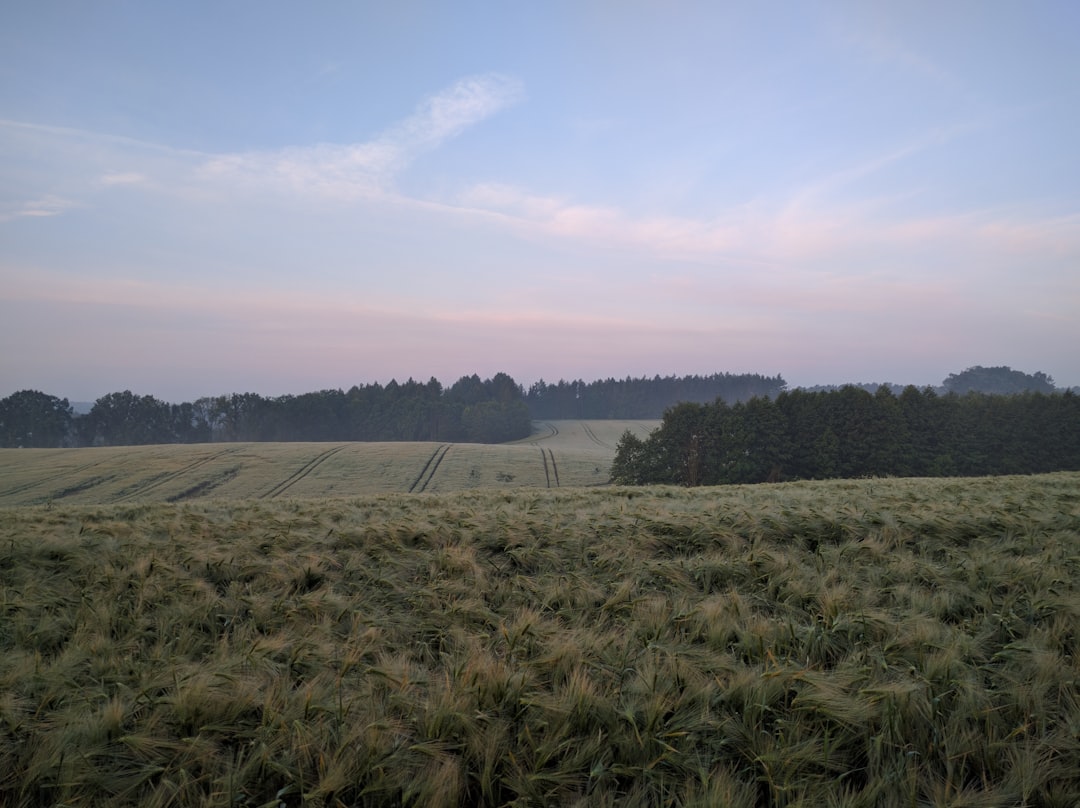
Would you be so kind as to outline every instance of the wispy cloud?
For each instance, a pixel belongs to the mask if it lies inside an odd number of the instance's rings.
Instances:
[[[598,246],[612,248],[637,248],[672,257],[691,257],[725,252],[743,244],[747,235],[741,212],[734,212],[727,217],[709,220],[670,216],[634,217],[618,207],[577,203],[561,197],[538,195],[509,185],[484,183],[473,186],[459,196],[457,203],[472,212],[497,218],[522,232],[580,240]]]
[[[39,218],[56,216],[71,208],[80,206],[77,202],[58,196],[47,195],[35,199],[26,201],[6,211],[0,211],[0,222],[23,218]]]
[[[522,96],[522,84],[517,80],[498,73],[466,77],[423,101],[412,115],[369,141],[350,144],[320,144],[313,146],[220,155],[204,162],[199,174],[206,179],[223,178],[284,185],[291,190],[348,198],[372,194],[384,189],[393,176],[417,157],[517,101]]]
[[[1080,221],[1074,216],[1020,209],[977,209],[914,213],[901,211],[921,192],[917,185],[869,195],[858,192],[862,182],[926,151],[942,146],[979,126],[974,122],[937,127],[883,152],[859,159],[778,193],[723,210],[710,217],[666,215],[635,215],[617,206],[588,204],[565,196],[536,194],[507,184],[479,183],[462,192],[453,203],[475,214],[493,218],[523,234],[546,239],[555,237],[612,249],[641,251],[662,259],[782,267],[792,272],[831,258],[868,256],[876,250],[875,264],[887,266],[898,261],[933,251],[943,260],[970,260],[996,252],[1025,253],[1035,260],[1080,259]],[[866,267],[850,264],[848,272],[862,275]],[[845,264],[837,264],[833,272],[843,272]]]

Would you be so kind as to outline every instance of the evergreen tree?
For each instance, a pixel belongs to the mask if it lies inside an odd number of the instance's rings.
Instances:
[[[618,481],[688,485],[755,482],[767,480],[873,476],[1022,474],[1080,469],[1080,398],[1070,393],[1047,395],[1040,392],[1006,396],[975,393],[939,396],[931,389],[904,388],[899,397],[884,385],[872,393],[852,385],[832,392],[783,394],[774,401],[758,398],[730,407],[720,400],[710,405],[682,404],[667,411],[660,427],[645,442],[627,435],[620,443],[613,472]]]

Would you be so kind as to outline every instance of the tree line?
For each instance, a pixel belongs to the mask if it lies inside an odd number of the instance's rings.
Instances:
[[[525,395],[525,400],[534,418],[540,419],[659,419],[666,409],[679,402],[710,402],[721,399],[729,403],[747,400],[756,396],[774,397],[788,386],[780,375],[770,377],[757,374],[718,373],[705,376],[697,375],[616,379],[612,378],[590,382],[561,380],[553,385],[541,380],[531,386]]]
[[[782,378],[754,374],[612,379],[533,384],[527,392],[504,372],[484,381],[475,374],[463,377],[446,390],[434,377],[425,384],[411,380],[294,395],[267,397],[251,393],[202,398],[176,405],[125,390],[98,398],[88,414],[76,414],[67,400],[28,389],[0,400],[0,447],[43,447],[249,441],[451,441],[496,443],[528,437],[533,419],[659,418],[667,408],[681,401],[745,400],[755,396],[774,396],[787,386]]]
[[[267,397],[252,393],[205,397],[192,402],[171,405],[152,396],[123,391],[100,397],[87,414],[76,414],[68,401],[34,390],[20,391],[0,401],[0,447],[54,447],[250,441],[447,441],[499,443],[531,435],[531,417],[521,387],[508,375],[500,372],[489,380],[467,375],[446,390],[436,379],[355,386],[348,391],[326,390],[298,395]]]
[[[905,387],[899,396],[883,385],[874,393],[850,385],[833,392],[789,391],[770,399],[761,397],[730,405],[721,399],[711,404],[682,403],[666,411],[660,427],[644,440],[627,431],[619,442],[612,472],[614,482],[626,484],[673,484],[691,486],[807,479],[852,478],[872,476],[966,476],[1040,473],[1063,470],[1080,470],[1080,397],[1071,392],[997,395],[974,392],[939,394],[930,388]]]

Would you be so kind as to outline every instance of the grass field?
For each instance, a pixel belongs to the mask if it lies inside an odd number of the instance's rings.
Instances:
[[[221,499],[340,496],[396,492],[442,492],[478,488],[587,486],[606,484],[618,437],[628,428],[644,436],[660,422],[634,421],[537,421],[533,437],[509,445],[415,443],[256,443],[117,447],[56,450],[32,449],[0,449],[0,506],[57,503],[106,504],[128,502],[172,502],[211,497]]]
[[[307,469],[242,446],[218,461],[266,469],[254,489],[267,499],[77,505],[76,493],[36,507],[0,508],[0,805],[291,806],[307,805],[858,806],[1078,806],[1080,800],[1080,474],[965,480],[865,480],[699,489],[605,487],[432,492],[459,447],[448,449],[425,493],[293,499],[348,446]],[[407,490],[436,451],[421,448],[395,484]],[[513,447],[533,454],[541,475],[540,444]]]

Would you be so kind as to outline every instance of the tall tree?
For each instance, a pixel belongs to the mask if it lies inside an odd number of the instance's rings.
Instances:
[[[0,447],[55,448],[71,444],[73,411],[68,401],[34,390],[22,390],[0,400]]]

